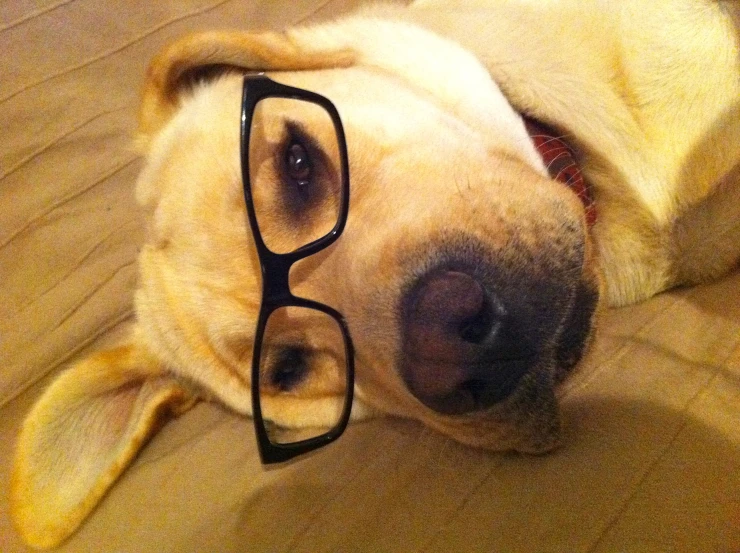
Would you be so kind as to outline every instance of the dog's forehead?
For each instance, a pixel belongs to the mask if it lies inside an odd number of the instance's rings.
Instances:
[[[412,93],[417,108],[420,100],[426,99],[486,138],[511,145],[533,166],[541,166],[541,161],[526,132],[522,120],[479,59],[456,43],[416,25],[409,24],[397,18],[398,13],[385,13],[388,7],[378,6],[366,12],[372,15],[375,8],[389,17],[367,19],[363,14],[335,23],[293,30],[295,35],[320,48],[327,43],[348,48],[356,54],[354,69],[361,69],[372,73],[377,83],[385,76],[384,90],[391,90],[387,83],[392,80],[399,86],[394,89]],[[355,94],[365,94],[364,89],[354,86],[350,79],[346,85]],[[397,94],[390,98],[392,105],[401,99]],[[341,75],[344,69],[335,72]]]
[[[536,152],[519,116],[508,104],[501,107],[498,96],[485,104],[476,103],[463,84],[438,92],[417,84],[386,69],[373,66],[359,65],[348,68],[313,71],[279,72],[269,74],[275,80],[324,95],[336,105],[346,129],[351,162],[357,167],[357,163],[372,158],[363,154],[369,148],[389,158],[403,152],[423,157],[426,150],[434,150],[435,163],[443,163],[445,158],[438,157],[441,151],[457,151],[467,158],[486,158],[492,150],[505,151],[544,173],[540,157]],[[501,110],[494,114],[479,113],[477,118],[468,117],[469,111],[487,108]],[[493,84],[492,95],[500,94]]]
[[[373,139],[381,142],[385,139],[392,140],[420,130],[443,127],[446,132],[470,135],[472,130],[464,121],[460,120],[448,106],[422,91],[411,86],[404,81],[386,73],[370,68],[360,66],[338,70],[284,73],[276,73],[271,75],[275,80],[320,93],[330,99],[336,106],[346,126],[373,135]]]

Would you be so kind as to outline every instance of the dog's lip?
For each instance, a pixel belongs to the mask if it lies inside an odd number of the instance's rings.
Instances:
[[[512,394],[501,402],[487,409],[459,415],[445,415],[427,408],[417,417],[437,430],[461,443],[491,451],[516,451],[529,454],[542,454],[551,451],[561,444],[561,415],[551,373],[527,372]]]
[[[423,394],[416,393],[415,397],[427,407],[439,414],[456,417],[461,416],[467,417],[473,415],[489,412],[495,409],[497,404],[505,400],[515,391],[523,377],[532,369],[532,357],[508,360],[500,360],[493,364],[493,370],[506,372],[506,378],[497,381],[495,386],[485,388],[479,385],[486,383],[486,377],[472,378],[464,382],[454,392],[442,397],[427,397]],[[491,364],[486,364],[486,370],[491,370]]]

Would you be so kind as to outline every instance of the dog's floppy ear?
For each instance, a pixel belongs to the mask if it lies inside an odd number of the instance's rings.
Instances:
[[[27,417],[18,440],[11,484],[11,510],[17,529],[30,545],[41,548],[54,547],[72,534],[134,457],[150,435],[155,432],[165,414],[180,414],[195,403],[194,397],[163,370],[160,364],[134,338],[130,344],[92,355],[60,375],[45,392]]]
[[[179,91],[217,72],[232,69],[240,72],[251,71],[282,71],[346,67],[352,64],[355,54],[350,50],[330,45],[325,41],[311,39],[311,32],[304,29],[285,32],[257,32],[217,31],[194,34],[180,39],[163,50],[150,64],[144,89],[139,122],[140,141],[145,144],[169,119],[177,108]]]

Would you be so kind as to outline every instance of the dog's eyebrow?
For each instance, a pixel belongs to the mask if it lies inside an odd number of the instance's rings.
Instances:
[[[285,119],[284,123],[287,134],[287,139],[296,139],[302,142],[307,147],[312,150],[323,154],[323,150],[320,144],[310,132],[303,122],[292,119]]]
[[[309,370],[308,351],[303,345],[297,344],[291,344],[289,345],[280,345],[274,346],[275,354],[270,356],[271,358],[269,363],[265,368],[268,372],[267,378],[270,383],[281,391],[288,391],[294,388],[305,378]]]

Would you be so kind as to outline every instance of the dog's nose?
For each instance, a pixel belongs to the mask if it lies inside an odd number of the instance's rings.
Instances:
[[[488,407],[510,395],[527,368],[527,359],[520,342],[512,332],[509,314],[505,305],[475,277],[461,271],[441,271],[423,277],[413,285],[404,298],[404,337],[401,373],[411,392],[426,405],[444,414],[460,414]]]

